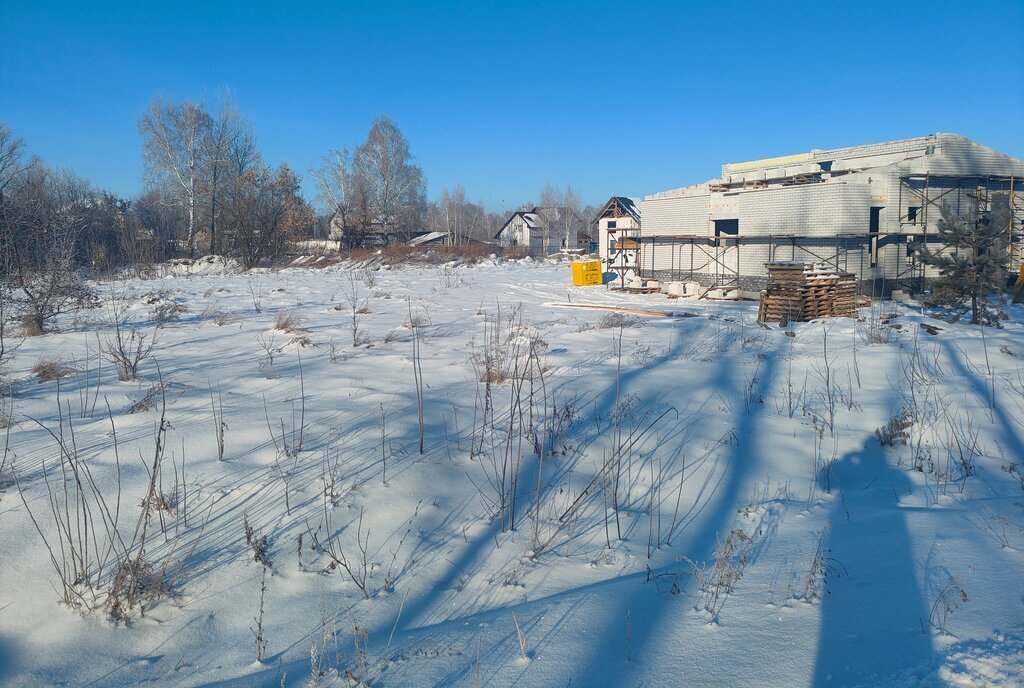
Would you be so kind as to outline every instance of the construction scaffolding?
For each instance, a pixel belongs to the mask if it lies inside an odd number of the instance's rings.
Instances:
[[[994,200],[999,196],[1006,196],[1009,205],[1011,217],[1007,268],[1011,274],[1017,274],[1024,263],[1024,188],[1019,177],[992,175],[935,175],[927,173],[906,175],[900,178],[898,202],[900,234],[906,236],[920,236],[926,243],[930,241],[928,229],[929,222],[937,221],[936,214],[941,214],[942,207],[946,207],[962,217],[975,212],[982,214],[992,212]]]
[[[642,277],[656,278],[665,281],[700,281],[700,277],[711,277],[713,287],[728,290],[739,289],[739,238],[731,236],[727,239],[705,235],[640,235],[638,239],[640,247],[638,254],[638,274]],[[658,267],[657,257],[659,245],[663,248],[667,246],[671,253],[668,267]],[[689,248],[689,261],[683,266],[683,246]],[[650,247],[649,265],[643,264],[646,254],[645,245]],[[736,261],[730,260],[735,255]]]
[[[811,262],[830,266],[839,271],[850,272],[862,277],[870,266],[865,263],[871,239],[867,233],[818,237],[789,235],[727,235],[721,236],[670,234],[639,236],[638,276],[668,282],[682,282],[697,281],[708,287],[729,292],[741,290],[754,291],[762,289],[767,282],[767,273],[763,271],[764,263],[779,261]],[[749,254],[752,260],[759,255],[758,263],[743,260]],[[756,267],[756,272],[744,271],[744,267]],[[864,293],[870,293],[870,287],[864,287]]]
[[[616,275],[611,281],[617,281],[617,288],[626,289],[626,283],[638,275],[637,257],[638,247],[636,239],[640,233],[639,223],[640,219],[639,212],[633,200],[626,197],[613,196],[596,215],[593,221],[598,233],[598,237],[605,242],[601,247],[601,254],[605,264],[605,271]],[[623,220],[623,226],[619,226],[619,220]]]
[[[605,270],[617,274],[618,289],[626,289],[626,284],[632,277],[639,277],[638,252],[639,247],[638,240],[640,230],[635,228],[607,229],[607,244],[605,248],[607,259]]]

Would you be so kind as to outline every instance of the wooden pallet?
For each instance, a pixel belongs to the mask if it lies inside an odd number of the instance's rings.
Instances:
[[[856,317],[858,302],[854,275],[836,270],[823,264],[784,262],[765,264],[768,271],[768,285],[761,298],[758,318],[759,322],[805,321],[830,317]]]

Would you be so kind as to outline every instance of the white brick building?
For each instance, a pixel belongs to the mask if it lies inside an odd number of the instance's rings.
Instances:
[[[961,213],[977,208],[988,210],[998,195],[1008,198],[1014,211],[1014,242],[1010,268],[1016,270],[1020,266],[1024,213],[1024,163],[957,135],[943,133],[917,138],[723,165],[720,179],[650,195],[640,201],[640,275],[667,281],[697,281],[730,289],[758,290],[765,282],[764,263],[773,260],[810,260],[829,263],[858,275],[864,292],[887,293],[893,289],[921,291],[932,273],[923,266],[913,250],[920,242],[935,243],[940,210],[944,204]]]

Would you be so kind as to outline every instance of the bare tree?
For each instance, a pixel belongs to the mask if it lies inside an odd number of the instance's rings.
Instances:
[[[560,243],[562,248],[576,248],[578,234],[584,224],[581,218],[582,209],[579,195],[570,184],[564,191],[548,183],[541,193],[540,207],[545,223],[545,251],[549,250],[556,242]]]
[[[301,179],[284,164],[274,173],[267,167],[262,165],[235,178],[227,198],[225,208],[235,236],[235,242],[244,266],[248,268],[255,267],[263,260],[277,258],[286,240],[304,227],[311,230],[313,220],[312,213],[299,194]]]
[[[144,361],[151,357],[156,346],[159,330],[155,326],[151,333],[146,332],[131,320],[127,300],[127,289],[123,287],[116,290],[112,287],[107,305],[109,320],[113,332],[107,336],[106,345],[101,349],[103,357],[115,365],[119,381],[132,381],[138,379],[139,368]]]
[[[171,251],[178,230],[185,222],[184,210],[164,188],[155,187],[147,190],[134,200],[130,210],[132,223],[129,230],[141,249],[143,244],[148,244],[152,261],[165,260]]]
[[[16,181],[11,190],[5,223],[13,283],[24,308],[24,321],[29,332],[40,333],[44,331],[47,321],[57,315],[80,307],[90,294],[79,278],[75,259],[76,241],[90,223],[90,211],[95,201],[87,183],[68,172],[54,172],[36,160]]]
[[[581,217],[582,205],[579,193],[569,184],[563,194],[562,208],[559,231],[564,237],[564,247],[571,249],[577,246],[579,232],[585,227]]]
[[[12,263],[10,253],[4,252],[0,259],[0,369],[11,356],[20,343],[12,340],[10,327],[14,314],[14,297],[13,284],[10,276],[12,272]]]
[[[442,189],[440,200],[434,209],[430,223],[435,231],[440,231],[448,234],[449,245],[461,245],[471,238],[479,239],[484,238],[487,233],[486,213],[482,205],[470,203],[466,200],[464,188],[460,185],[456,185],[452,190]]]
[[[425,182],[421,168],[413,164],[407,140],[391,119],[382,115],[375,119],[366,140],[355,152],[352,158],[352,171],[356,178],[356,189],[366,195],[366,201],[373,223],[380,227],[382,234],[386,237],[393,233],[403,237],[422,223],[426,205],[425,196]]]
[[[206,130],[202,148],[203,162],[202,168],[205,191],[209,201],[209,252],[214,255],[220,252],[222,245],[217,233],[218,205],[233,177],[240,176],[251,168],[257,157],[251,123],[242,117],[229,94],[223,94]]]
[[[24,140],[18,137],[4,124],[0,122],[0,366],[4,363],[16,347],[9,341],[9,325],[14,312],[13,274],[15,267],[11,233],[8,223],[9,217],[7,192],[10,186],[25,173],[30,163],[26,162],[26,153]]]
[[[317,195],[319,201],[329,214],[327,236],[350,248],[359,247],[378,223],[371,202],[367,178],[355,173],[353,166],[353,154],[347,149],[332,149],[324,159],[322,166],[312,172],[317,181]]]
[[[3,225],[3,217],[5,194],[9,186],[29,168],[31,162],[26,160],[27,153],[24,140],[14,135],[8,126],[0,122],[0,230]]]
[[[176,196],[187,212],[187,226],[186,241],[190,258],[195,256],[197,217],[200,201],[204,145],[209,139],[211,119],[204,106],[188,101],[178,104],[158,98],[152,102],[139,120],[139,129],[143,139],[143,152],[148,174],[155,183],[167,183],[176,190]]]
[[[354,234],[354,202],[356,195],[354,187],[356,181],[351,172],[351,153],[346,149],[332,149],[326,155],[320,168],[311,171],[317,183],[317,198],[329,214],[329,224],[328,237],[351,245]]]

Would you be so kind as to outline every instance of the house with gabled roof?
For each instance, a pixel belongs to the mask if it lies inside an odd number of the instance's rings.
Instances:
[[[585,224],[576,211],[560,207],[533,207],[532,209],[515,211],[505,222],[494,237],[502,247],[518,247],[525,248],[527,254],[533,256],[541,256],[564,250],[587,250],[592,239],[585,228]]]

